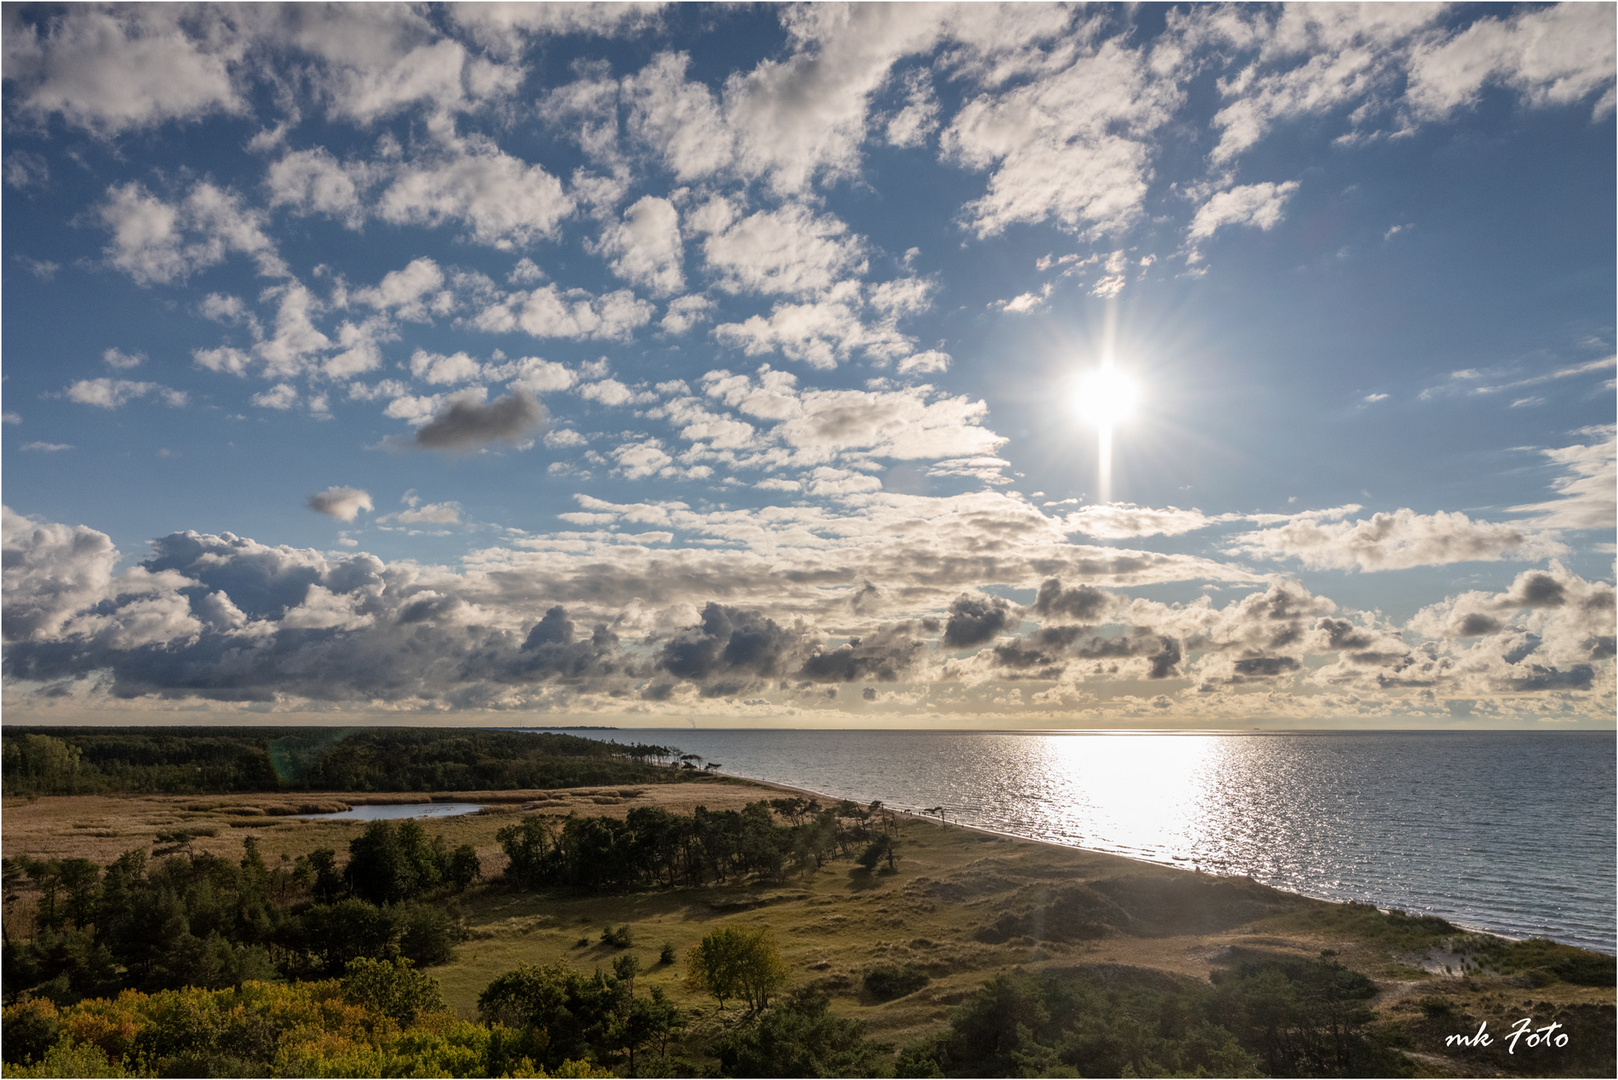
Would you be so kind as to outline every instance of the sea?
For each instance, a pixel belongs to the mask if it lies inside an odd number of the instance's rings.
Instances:
[[[1319,898],[1366,902],[1518,938],[1544,937],[1610,953],[1618,952],[1618,883],[1615,879],[1618,737],[1614,732],[1033,732],[850,730],[623,729],[588,733],[591,737],[667,745],[700,756],[722,773],[774,782],[864,804],[873,802],[995,832],[1225,875],[1247,875],[1272,886]]]

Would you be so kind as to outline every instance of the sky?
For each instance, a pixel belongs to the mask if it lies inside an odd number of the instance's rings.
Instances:
[[[164,6],[5,6],[3,33],[3,698],[7,723],[257,722],[1038,728],[1600,727],[1615,723],[1615,6],[688,5]]]

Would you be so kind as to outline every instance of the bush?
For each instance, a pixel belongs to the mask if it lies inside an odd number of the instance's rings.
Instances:
[[[756,1023],[731,1032],[712,1045],[712,1052],[719,1058],[724,1075],[755,1077],[877,1076],[891,1074],[886,1058],[892,1047],[866,1039],[864,1021],[836,1018],[829,1014],[829,998],[816,990],[800,990],[764,1014]]]
[[[601,943],[617,948],[628,948],[632,943],[632,933],[630,925],[626,923],[616,928],[610,925],[604,927],[600,937]]]
[[[659,958],[659,963],[665,965],[672,965],[676,960],[676,951],[672,943],[665,943],[662,947]]]
[[[915,992],[930,983],[930,977],[915,965],[906,965],[902,968],[895,965],[879,965],[868,970],[863,980],[866,991],[878,1001],[889,1001]]]

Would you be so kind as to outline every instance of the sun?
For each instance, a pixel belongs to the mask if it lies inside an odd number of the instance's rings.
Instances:
[[[1082,378],[1078,384],[1074,398],[1074,404],[1081,418],[1089,424],[1103,431],[1108,431],[1132,417],[1140,399],[1140,390],[1136,381],[1108,361]]]

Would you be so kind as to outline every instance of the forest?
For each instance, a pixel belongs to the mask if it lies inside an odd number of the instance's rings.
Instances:
[[[7,728],[0,735],[0,781],[7,796],[106,794],[214,794],[285,791],[412,792],[542,789],[673,780],[694,770],[668,767],[682,764],[672,748],[641,744],[625,745],[558,733],[426,728]]]

